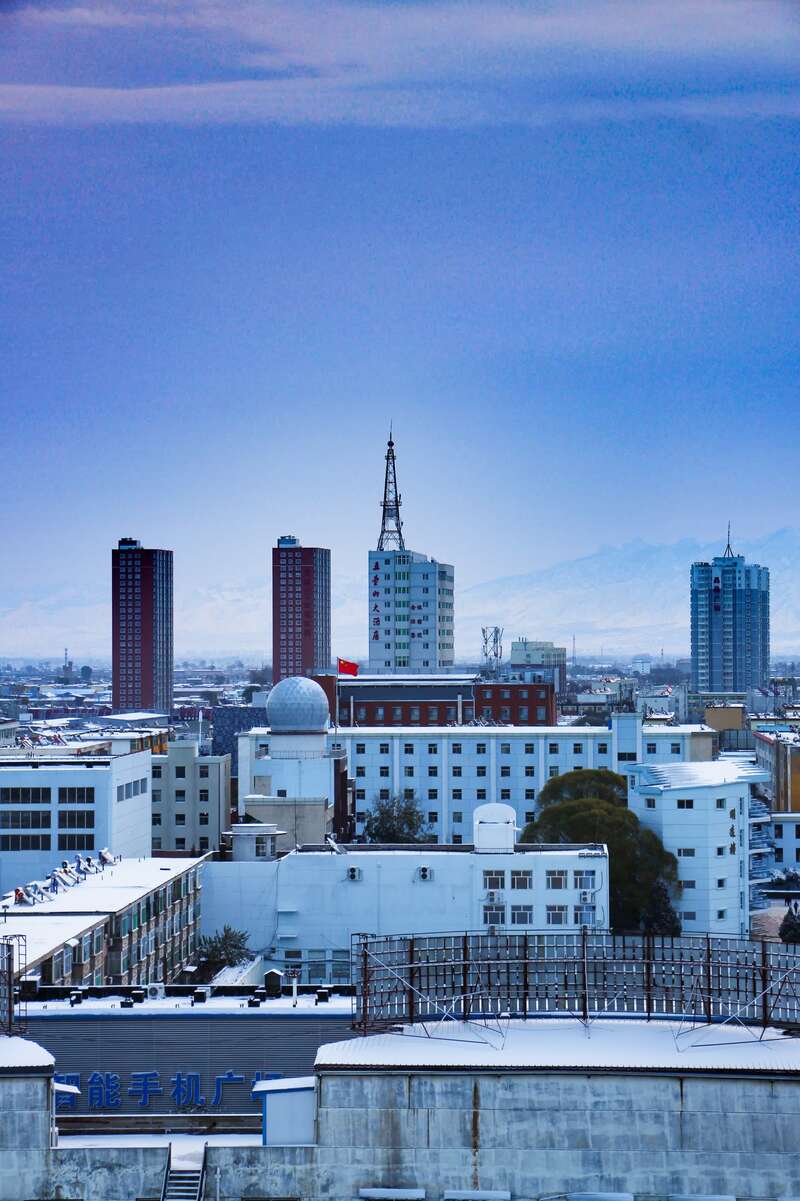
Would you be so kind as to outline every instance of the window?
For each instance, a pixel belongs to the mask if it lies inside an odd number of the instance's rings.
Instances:
[[[682,915],[683,921],[696,921],[696,911],[683,911]]]
[[[379,743],[379,754],[389,754],[389,743]]]
[[[209,777],[209,769],[208,765],[199,765],[199,777],[204,779]]]
[[[548,870],[546,873],[546,888],[553,890],[567,889],[568,884],[568,874],[566,870]]]
[[[720,810],[724,810],[726,806],[725,798],[716,798],[716,809]]]
[[[403,793],[404,799],[409,800],[414,800],[414,788],[406,788]]]
[[[774,833],[775,837],[780,839],[783,838],[783,827],[782,823],[776,823],[774,827]]]
[[[511,925],[530,926],[533,922],[533,905],[511,905]]]
[[[485,765],[479,765],[476,769],[476,775],[481,778],[486,777],[487,773],[487,769]]]
[[[679,848],[677,853],[679,857],[695,857],[695,848],[683,847],[685,848]]]
[[[199,792],[199,803],[208,803],[209,799],[209,791],[206,789],[200,789]]]
[[[90,850],[94,850],[94,835],[88,834],[60,834],[58,837],[58,850],[74,850],[79,851]]]
[[[511,773],[511,767],[506,765],[501,767],[500,772],[501,777],[506,778],[510,777]]]
[[[183,813],[175,813],[175,826],[184,826],[186,823],[186,815]]]
[[[505,925],[505,905],[501,904],[490,904],[483,906],[483,924],[487,926]]]
[[[357,811],[356,816],[356,820],[362,824],[366,819],[366,811]]]
[[[722,846],[716,846],[716,853],[717,857],[723,857],[725,853],[725,849],[724,845]]]
[[[184,789],[175,789],[175,802],[185,802],[186,798],[186,793]]]
[[[457,788],[452,790],[452,800],[462,800],[462,788]]]
[[[645,800],[645,805],[647,809],[656,809],[656,802],[655,798],[651,797],[647,797]]]
[[[619,762],[632,762],[636,760],[636,752],[618,752],[617,758]]]
[[[428,765],[428,777],[438,777],[438,765]]]
[[[567,924],[568,908],[566,905],[548,905],[546,908],[546,924],[549,926],[562,926]]]
[[[694,889],[696,886],[696,881],[687,879],[687,880],[680,881],[681,886],[684,890],[689,889]]]
[[[586,904],[574,906],[573,915],[574,924],[581,926],[594,926],[596,918],[596,909],[594,905]]]
[[[596,886],[596,871],[587,869],[574,871],[574,888],[580,890],[594,890]]]
[[[453,844],[461,844],[463,840],[461,834],[455,833],[452,836],[452,840]]]
[[[209,825],[209,813],[202,811],[199,814],[198,823],[205,826]]]
[[[436,743],[428,743],[427,749],[429,755],[434,755],[437,753],[438,747]]]
[[[355,798],[358,800],[366,800],[366,789],[355,789]]]
[[[161,814],[156,812],[152,813],[151,823],[153,827],[161,826],[162,822]]]
[[[552,755],[557,755],[559,752],[559,746],[557,742],[552,742],[548,744],[548,753]]]
[[[68,788],[59,788],[58,793],[58,798],[59,804],[93,804],[95,800],[95,792],[94,787],[70,787]],[[126,790],[126,796],[129,795]]]
[[[51,815],[49,811],[27,810],[0,811],[0,829],[49,829],[51,825]]]
[[[509,742],[505,742],[500,744],[500,750],[501,754],[510,754],[511,750],[511,746]]]
[[[412,743],[404,743],[404,754],[409,755],[413,754],[414,747]]]
[[[182,779],[186,778],[186,770],[185,766],[179,766],[181,765],[175,767],[175,779]]]
[[[410,778],[414,776],[414,767],[409,765],[404,767],[404,777]]]
[[[535,821],[535,811],[530,810],[525,812],[525,820],[526,824]]]
[[[389,766],[383,765],[379,769],[379,776],[382,778],[388,778],[390,774]]]
[[[486,754],[486,743],[476,743],[476,754],[481,755]]]
[[[646,745],[646,753],[650,754],[654,754],[657,752],[657,748],[656,743],[652,742],[648,742]]]
[[[356,754],[365,754],[366,748],[365,743],[356,743],[355,750]]]
[[[677,803],[677,808],[685,810],[693,809],[694,805],[693,799],[679,798],[676,803]]]
[[[356,767],[356,771],[355,773],[357,778],[364,778],[366,774],[366,770],[364,766],[360,765]],[[413,768],[409,770],[413,773]],[[409,769],[405,769],[408,771]]]
[[[531,741],[524,744],[524,753],[527,755],[534,754],[534,745]]]
[[[476,799],[480,801],[486,800],[486,788],[480,788],[476,790]]]
[[[454,777],[462,777],[462,767],[459,765],[454,765],[452,769],[452,773]]]
[[[535,789],[524,789],[524,800],[535,800]]]
[[[532,870],[523,870],[511,869],[511,890],[530,890],[532,887]]]
[[[267,858],[269,849],[268,844],[268,835],[258,835],[255,839],[255,858]]]
[[[94,811],[90,810],[64,810],[59,812],[58,817],[58,825],[60,829],[78,829],[83,828],[94,829]]]
[[[727,916],[727,909],[720,909],[716,911],[716,918],[719,920],[724,920]]]
[[[438,789],[434,788],[430,788],[432,789],[428,789],[428,800],[438,800]]]
[[[452,813],[452,821],[454,824],[458,824],[462,823],[463,819],[463,812],[460,810],[454,810]]]
[[[451,748],[452,754],[462,754],[462,743],[453,743]]]
[[[583,743],[573,743],[573,754],[583,754]]]
[[[511,789],[505,788],[500,790],[500,797],[501,801],[511,801]]]
[[[505,871],[501,869],[491,869],[483,871],[483,886],[486,891],[496,891],[505,889]]]
[[[525,773],[524,773],[527,778],[533,778],[535,774],[535,769],[533,765],[527,765],[525,768]]]
[[[0,835],[0,851],[51,850],[51,835],[33,834],[22,835]],[[73,835],[61,835],[58,840],[69,837],[73,839]]]
[[[199,839],[199,849],[200,853],[209,851],[209,838],[206,836],[201,836]]]
[[[379,789],[379,800],[390,800],[390,789]]]
[[[608,744],[605,742],[599,742],[597,748],[598,754],[608,754]]]
[[[680,754],[681,748],[680,743],[673,742],[670,749],[672,754]]]
[[[719,889],[724,889],[727,885],[727,878],[717,878],[716,883],[716,887]]]
[[[548,770],[548,775],[550,779],[555,778],[560,774],[557,766],[551,766]]]
[[[152,765],[152,779],[160,779],[162,776],[162,769],[161,765]]]

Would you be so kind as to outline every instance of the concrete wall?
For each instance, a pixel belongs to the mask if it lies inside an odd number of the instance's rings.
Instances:
[[[797,1081],[748,1078],[563,1074],[323,1074],[317,1148],[210,1148],[206,1199],[216,1198],[216,1166],[220,1166],[220,1201],[238,1201],[243,1195],[353,1198],[361,1187],[418,1187],[435,1199],[448,1189],[508,1189],[516,1199],[570,1191],[611,1190],[661,1197],[678,1192],[772,1199],[800,1192],[800,1154],[795,1136],[800,1113],[800,1085]]]

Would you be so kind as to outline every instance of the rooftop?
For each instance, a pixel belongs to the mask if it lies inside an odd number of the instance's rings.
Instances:
[[[36,1043],[17,1036],[0,1035],[0,1074],[9,1073],[29,1069],[52,1069],[55,1064],[54,1057],[47,1051]]]
[[[620,1020],[601,1018],[586,1026],[574,1019],[532,1019],[485,1027],[478,1023],[447,1022],[438,1026],[434,1037],[428,1037],[422,1025],[403,1027],[399,1032],[364,1036],[319,1047],[314,1067],[319,1071],[377,1069],[435,1071],[470,1070],[673,1071],[680,1072],[789,1073],[796,1075],[800,1070],[800,1040],[781,1036],[773,1029],[760,1042],[757,1034],[737,1025],[690,1026],[687,1022]]]
[[[692,787],[733,785],[766,782],[771,779],[771,774],[753,763],[731,758],[711,761],[669,764],[637,765],[636,769],[640,787],[666,790]]]
[[[387,738],[392,735],[425,737],[445,735],[449,737],[462,736],[522,737],[534,735],[545,736],[568,733],[592,736],[611,735],[612,731],[607,725],[579,727],[561,725],[557,726],[482,725],[478,724],[460,725],[453,724],[428,726],[420,724],[412,726],[370,726],[340,727],[337,732],[332,726],[328,731],[329,735],[352,737],[366,736]],[[674,736],[698,733],[714,734],[712,728],[701,723],[689,724],[679,724],[667,727],[666,732]],[[255,726],[247,731],[241,731],[240,736],[253,735],[266,736],[271,733],[269,726]],[[643,722],[642,732],[665,733],[665,727],[660,723]]]
[[[51,893],[49,881],[40,881],[39,886],[46,898],[33,904],[13,902],[13,890],[5,895],[3,901],[11,905],[7,915],[7,924],[21,920],[33,922],[56,915],[100,915],[114,913],[202,863],[205,857],[197,858],[159,858],[121,859],[55,893]],[[25,932],[16,925],[7,932],[21,933]],[[4,930],[4,923],[0,919],[0,930]],[[19,880],[20,885],[27,884],[26,880]]]

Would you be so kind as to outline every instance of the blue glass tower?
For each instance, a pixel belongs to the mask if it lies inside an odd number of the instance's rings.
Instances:
[[[691,685],[694,692],[744,692],[751,687],[763,687],[768,684],[770,666],[769,569],[756,564],[746,564],[744,557],[733,553],[729,538],[725,553],[710,562],[695,562],[691,569]]]

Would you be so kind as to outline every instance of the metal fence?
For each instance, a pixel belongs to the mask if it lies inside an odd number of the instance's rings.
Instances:
[[[584,932],[571,934],[465,932],[399,936],[354,935],[351,944],[351,969],[354,988],[352,1026],[361,1033],[419,1021],[508,1015],[517,1019],[547,1014],[575,1014],[585,1020],[593,1016],[694,1017],[712,1021],[735,1016],[747,1023],[800,1025],[800,950],[780,943],[699,936],[668,937]]]

